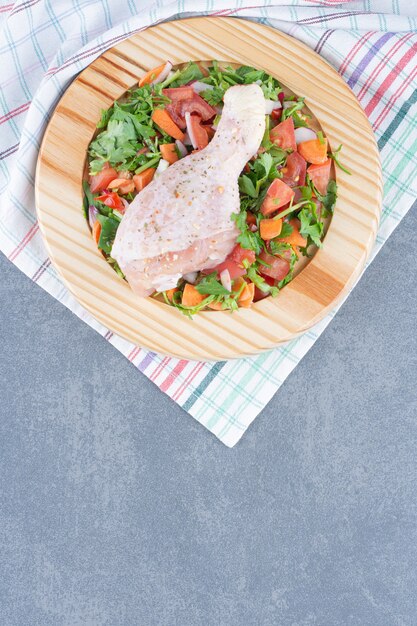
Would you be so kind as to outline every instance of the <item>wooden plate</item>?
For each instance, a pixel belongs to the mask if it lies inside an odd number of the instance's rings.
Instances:
[[[322,319],[351,288],[360,274],[373,245],[379,220],[382,195],[381,171],[378,151],[370,125],[354,95],[333,68],[304,44],[269,27],[235,18],[204,18],[188,19],[160,24],[125,40],[96,59],[70,86],[56,108],[45,134],[39,156],[36,181],[36,202],[39,222],[51,259],[72,294],[98,320],[114,332],[135,343],[162,354],[197,360],[222,360],[255,354],[292,339]],[[343,143],[343,160],[353,175],[337,170],[338,203],[323,245],[311,261],[283,290],[276,299],[268,298],[237,312],[202,312],[190,320],[175,309],[153,299],[134,296],[127,283],[118,277],[96,248],[82,211],[82,181],[88,145],[95,131],[101,109],[107,109],[144,73],[168,59],[175,65],[190,60],[216,59],[227,62],[251,65],[265,70],[298,95],[306,97],[306,104],[319,120],[333,148]]]

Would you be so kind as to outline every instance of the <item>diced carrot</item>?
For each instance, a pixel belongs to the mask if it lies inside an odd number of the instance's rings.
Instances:
[[[249,225],[255,225],[257,222],[256,216],[252,213],[249,211],[247,212],[246,223]]]
[[[246,284],[238,300],[238,305],[243,308],[249,308],[253,302],[255,291],[255,285],[251,282]]]
[[[98,245],[99,240],[101,232],[101,226],[100,222],[96,221],[93,225],[92,231],[93,233],[93,237],[97,245]]]
[[[133,176],[133,181],[137,191],[139,192],[152,181],[156,170],[156,168],[148,168],[140,173]]]
[[[223,304],[224,303],[220,302],[213,301],[207,305],[210,309],[218,311],[223,310]]]
[[[282,229],[282,219],[263,219],[260,223],[260,234],[263,240],[269,240],[279,235]]]
[[[178,290],[178,288],[173,288],[165,291],[167,297],[170,302],[174,301],[173,300],[174,292],[175,294]]]
[[[187,283],[184,288],[182,298],[182,305],[189,307],[194,307],[200,304],[207,296],[199,293],[196,288],[192,285]]]
[[[284,238],[279,238],[279,241],[290,244],[298,255],[297,247],[305,247],[307,244],[307,240],[300,234],[299,229],[299,223],[297,219],[293,219],[289,222],[293,229],[292,233],[288,236]]]
[[[164,109],[155,109],[152,114],[151,118],[165,133],[181,141],[183,141],[185,137],[184,133],[181,130],[175,123],[172,119],[168,112]]]
[[[299,154],[309,163],[314,164],[321,164],[327,161],[327,139],[324,139],[321,143],[319,139],[314,139],[298,144],[298,150]]]
[[[163,64],[147,72],[139,81],[139,87],[141,87],[146,84],[150,83],[158,77],[164,69],[166,65],[166,63]]]
[[[178,156],[176,149],[176,145],[175,143],[171,143],[169,144],[160,144],[159,148],[163,159],[164,159],[170,164],[171,164],[177,161],[179,157]]]
[[[123,194],[127,194],[133,192],[135,188],[135,183],[131,180],[120,178],[116,178],[108,184],[108,189],[118,189],[119,193],[123,195]]]

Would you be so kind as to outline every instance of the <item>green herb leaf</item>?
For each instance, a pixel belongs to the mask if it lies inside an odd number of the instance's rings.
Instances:
[[[339,158],[339,154],[342,148],[342,144],[340,144],[338,148],[328,155],[332,159],[333,159],[336,164],[339,168],[340,169],[346,173],[346,174],[351,175],[352,173],[340,163]]]
[[[217,272],[208,275],[201,279],[201,280],[195,287],[197,291],[201,294],[206,295],[229,295],[230,293],[217,279]]]
[[[101,225],[101,230],[100,237],[98,243],[98,247],[102,250],[107,254],[111,254],[111,250],[116,234],[118,226],[120,222],[112,217],[106,217],[99,214],[98,213],[97,218]]]
[[[204,77],[202,72],[197,64],[193,62],[189,62],[185,68],[181,70],[178,76],[175,80],[170,83],[172,87],[176,87],[195,81],[202,79]]]
[[[253,198],[257,198],[258,194],[252,181],[247,175],[241,175],[238,180],[239,184],[239,188],[241,192],[246,194]]]

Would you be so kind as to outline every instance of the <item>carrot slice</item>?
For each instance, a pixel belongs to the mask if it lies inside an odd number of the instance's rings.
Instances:
[[[135,187],[133,180],[131,180],[120,178],[116,178],[108,184],[108,189],[118,189],[119,193],[124,194],[130,193],[134,191]]]
[[[166,63],[163,64],[147,72],[139,81],[139,87],[141,87],[146,84],[150,83],[158,77],[164,69],[166,65]]]
[[[263,219],[260,223],[260,234],[263,240],[268,240],[272,239],[277,236],[281,233],[282,227],[282,219]]]
[[[308,162],[312,164],[321,164],[327,162],[327,139],[324,139],[321,143],[319,139],[314,139],[298,144],[298,150],[299,154]]]
[[[249,308],[253,302],[255,291],[255,284],[250,282],[246,284],[238,300],[239,306],[243,308]]]
[[[151,118],[165,133],[181,141],[183,141],[185,137],[184,133],[181,130],[175,123],[172,119],[168,112],[164,109],[155,109],[152,114]]]
[[[299,231],[298,220],[293,219],[289,222],[293,229],[292,233],[288,236],[284,238],[279,238],[279,241],[290,244],[293,248],[296,253],[298,254],[296,247],[305,247],[307,244],[307,240],[301,235]]]
[[[165,291],[167,297],[170,302],[172,302],[174,294],[175,293],[178,291],[178,288],[172,288],[170,289]]]
[[[175,162],[179,159],[176,149],[176,145],[175,143],[172,143],[168,144],[160,144],[159,148],[163,159],[164,159],[170,164],[174,163]]]
[[[210,309],[219,311],[222,310],[223,310],[222,302],[218,302],[214,301],[215,302],[212,302],[207,305]]]
[[[139,192],[152,181],[156,170],[156,168],[148,168],[143,171],[137,175],[133,176],[133,181],[137,191]]]
[[[93,225],[92,232],[93,233],[93,237],[97,245],[98,245],[99,240],[101,232],[101,226],[100,222],[96,221]]]
[[[182,298],[182,305],[189,307],[194,307],[200,304],[206,297],[205,295],[199,293],[196,288],[192,285],[187,283],[184,288]]]

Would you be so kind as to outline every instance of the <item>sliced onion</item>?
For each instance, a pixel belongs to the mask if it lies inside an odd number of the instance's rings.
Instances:
[[[192,126],[191,120],[191,116],[190,112],[186,112],[185,115],[186,126],[188,135],[190,139],[192,145],[194,149],[198,149],[198,145]]]
[[[176,140],[175,143],[182,158],[188,155],[188,152],[186,147],[183,142],[179,141],[181,140]]]
[[[88,209],[88,221],[91,228],[93,228],[93,226],[96,221],[98,210],[95,206],[91,205],[90,205]]]
[[[271,114],[273,110],[281,109],[283,107],[282,106],[279,100],[275,101],[269,99],[265,99],[265,114]]]
[[[151,84],[157,84],[162,82],[166,80],[166,79],[170,73],[172,68],[172,64],[168,61],[165,65],[164,69],[162,71],[155,79]]]
[[[129,202],[124,198],[120,197],[122,198],[120,198],[124,206],[124,210],[126,211],[127,210],[129,206]]]
[[[214,88],[213,86],[199,81],[195,81],[190,85],[197,94],[198,94],[203,91],[207,90],[211,90]]]
[[[259,79],[255,81],[255,85],[256,84],[260,86],[262,85],[262,80]]]
[[[230,292],[232,288],[232,284],[230,274],[228,269],[224,269],[220,274],[220,281],[223,286],[226,290]]]
[[[295,101],[283,101],[283,103],[282,105],[284,109],[287,109],[293,106],[298,103]]]
[[[166,170],[169,166],[169,162],[164,159],[161,159],[155,172],[155,177],[159,176],[160,174]]]
[[[198,272],[194,271],[196,272],[190,272],[188,273],[183,275],[183,278],[189,283],[194,284],[196,280],[198,273]]]
[[[296,143],[297,145],[306,141],[308,141],[316,139],[317,137],[316,133],[310,128],[304,127],[300,127],[295,129],[295,135]]]

